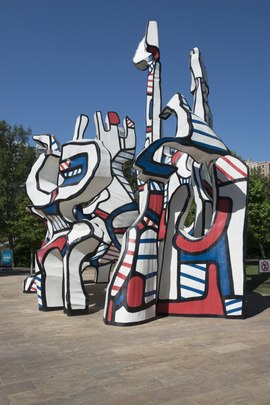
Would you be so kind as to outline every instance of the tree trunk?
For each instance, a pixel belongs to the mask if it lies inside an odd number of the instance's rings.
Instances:
[[[264,247],[262,242],[259,242],[259,246],[261,254],[261,258],[263,259],[267,259],[266,258]]]

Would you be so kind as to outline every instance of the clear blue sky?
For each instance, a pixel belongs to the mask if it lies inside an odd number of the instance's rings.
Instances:
[[[0,46],[1,52],[0,75],[0,119],[32,128],[32,133],[54,133],[62,143],[71,139],[77,114],[84,113],[89,115],[91,123],[88,130],[88,137],[94,137],[95,131],[92,117],[95,111],[117,111],[122,120],[127,114],[136,122],[139,151],[142,147],[144,136],[145,87],[146,73],[138,71],[132,64],[132,58],[138,43],[144,35],[147,20],[158,20],[161,52],[163,105],[177,92],[182,92],[190,100],[190,76],[188,68],[188,56],[191,48],[197,46],[201,49],[208,74],[210,89],[209,99],[214,118],[214,128],[229,148],[246,158],[258,161],[270,160],[270,130],[268,124],[270,113],[269,93],[270,53],[270,0],[172,0],[167,2],[159,0],[95,0],[0,0]]]

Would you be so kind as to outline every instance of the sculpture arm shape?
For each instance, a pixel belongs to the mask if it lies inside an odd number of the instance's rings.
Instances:
[[[42,153],[32,167],[29,175],[26,181],[26,187],[27,193],[31,201],[34,206],[45,206],[51,202],[52,192],[54,190],[57,188],[57,184],[59,167],[59,163],[60,157],[54,154],[48,154]]]

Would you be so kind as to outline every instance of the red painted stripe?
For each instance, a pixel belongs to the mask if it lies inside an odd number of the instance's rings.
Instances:
[[[242,176],[246,177],[247,175],[247,173],[243,171],[239,168],[226,157],[221,158],[225,161],[232,167],[242,175]]]
[[[172,164],[175,164],[182,154],[182,153],[181,151],[177,151],[172,157]]]
[[[66,238],[67,237],[63,236],[59,238],[55,240],[55,241],[48,245],[38,251],[37,252],[37,256],[40,263],[42,263],[43,258],[46,253],[47,252],[51,250],[58,249],[61,253],[61,251],[64,247],[66,243]]]
[[[51,201],[49,202],[53,202],[55,199],[58,193],[58,188],[56,188],[56,189],[52,191],[51,196]]]
[[[129,238],[128,241],[132,243],[136,243],[137,241],[138,240],[134,239]]]
[[[147,126],[146,129],[146,133],[152,132],[152,126]]]
[[[113,302],[114,301],[110,300],[108,311],[107,320],[110,321],[112,320],[112,314],[113,306]]]
[[[109,214],[104,211],[100,209],[96,209],[94,212],[95,215],[101,217],[103,219],[107,219],[109,215]]]
[[[132,264],[125,262],[124,263],[123,261],[122,266],[129,268],[133,267],[132,266]]]
[[[105,259],[114,258],[118,258],[119,257],[119,253],[117,254],[113,254],[107,253],[107,255],[106,253],[102,259],[107,260]]]
[[[120,273],[117,273],[117,277],[118,277],[124,280],[128,277],[122,273],[118,272]]]
[[[114,231],[117,235],[118,233],[121,234],[125,233],[127,229],[128,228],[115,228]]]
[[[121,287],[117,286],[113,285],[115,286],[112,286],[112,290],[117,291],[119,291]]]
[[[134,255],[134,251],[130,250],[127,250],[126,254],[132,255],[133,256]]]
[[[219,201],[218,208],[218,213],[215,219],[214,224],[211,229],[207,235],[198,240],[193,241],[185,239],[181,234],[177,234],[175,241],[177,247],[180,249],[190,253],[198,253],[206,250],[210,248],[217,240],[223,232],[226,224],[229,211],[229,207],[230,205],[228,200],[223,199]]]
[[[215,165],[218,170],[225,175],[225,177],[231,180],[234,180],[234,177],[233,177],[218,165],[217,164]]]

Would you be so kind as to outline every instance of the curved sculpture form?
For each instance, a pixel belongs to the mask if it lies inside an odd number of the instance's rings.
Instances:
[[[82,274],[85,267],[89,264],[97,269],[97,282],[108,281],[111,265],[117,260],[124,232],[134,221],[138,214],[137,206],[131,189],[123,174],[123,163],[133,159],[135,150],[135,125],[127,116],[124,122],[124,132],[119,130],[120,119],[116,113],[110,111],[106,117],[106,130],[100,113],[96,112],[95,117],[97,136],[95,140],[83,139],[89,118],[83,115],[78,117],[72,141],[60,146],[53,135],[40,135],[33,138],[47,150],[36,161],[27,180],[27,191],[32,204],[32,212],[47,220],[48,230],[45,242],[36,255],[36,263],[38,271],[35,277],[38,294],[38,302],[40,310],[49,310],[63,308],[68,315],[88,312],[88,296],[84,288]]]
[[[151,93],[154,83],[153,78],[147,80],[147,100],[146,121],[151,137],[146,136],[146,148],[137,158],[136,165],[143,183],[143,200],[140,206],[140,215],[134,224],[127,232],[122,245],[121,255],[107,289],[104,317],[105,323],[115,325],[128,325],[146,322],[155,318],[158,314],[223,316],[228,317],[243,317],[245,235],[248,169],[240,160],[230,155],[229,150],[212,128],[212,116],[208,102],[209,89],[205,70],[199,49],[193,48],[190,55],[190,67],[192,80],[191,89],[194,99],[193,109],[190,108],[185,98],[179,93],[174,95],[160,114],[154,116],[154,111],[161,110],[161,92]],[[146,36],[140,44],[133,59],[138,68],[151,70],[158,63],[160,73],[160,64],[156,22],[150,22],[147,27]],[[172,115],[176,116],[176,138],[161,138],[161,121],[155,128],[152,121],[166,119]],[[196,209],[193,225],[188,228],[184,225],[193,199]]]

